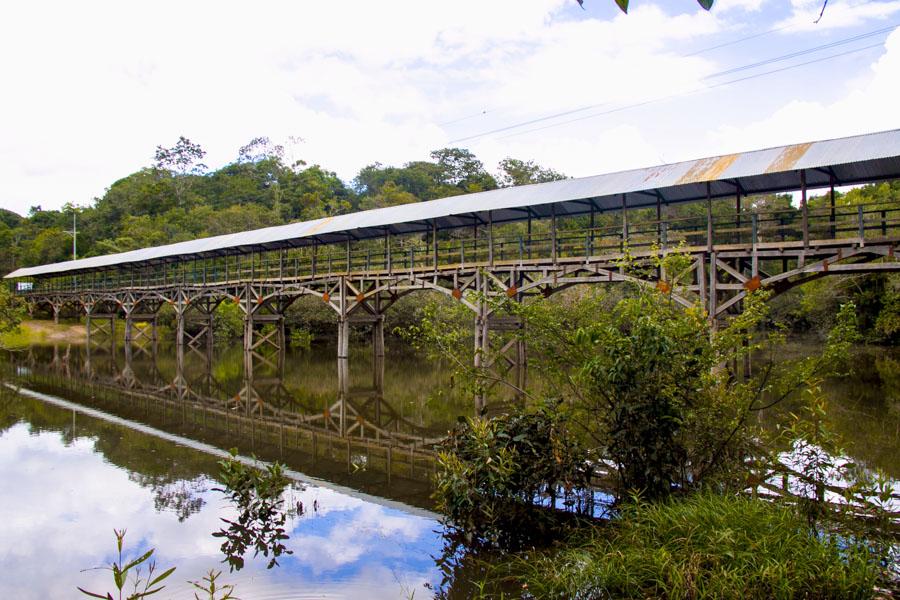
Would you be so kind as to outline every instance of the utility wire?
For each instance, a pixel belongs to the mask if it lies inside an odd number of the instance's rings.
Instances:
[[[714,89],[782,72],[871,49],[882,47],[882,43],[878,43],[849,50],[804,62],[775,69],[699,88],[685,92],[656,98],[577,118],[519,132],[504,136],[500,140],[535,132],[566,124],[602,116],[669,100],[693,95]]]
[[[896,23],[890,26],[803,50],[775,57],[756,63],[741,66],[704,77],[706,79],[746,70],[760,66],[834,47],[869,37],[883,34],[897,27]],[[604,106],[609,102],[604,102],[540,117],[479,133],[450,140],[447,144],[453,144],[483,137],[558,118]],[[662,99],[653,99],[624,107],[616,108],[599,114],[606,114],[659,101]],[[802,63],[794,66],[803,66],[820,61],[815,60]],[[826,60],[844,55],[840,53],[823,58]],[[685,94],[675,94],[661,98],[666,99],[677,97]],[[702,90],[718,87],[718,85],[698,88]],[[561,122],[560,124],[573,122],[581,119],[581,118]],[[527,131],[535,131],[548,128],[544,127]],[[780,70],[774,70],[765,73],[776,73]],[[867,49],[874,46],[867,46],[863,49]],[[686,93],[694,93],[698,90]]]
[[[757,62],[713,73],[704,77],[703,79],[710,79],[751,69],[773,63],[782,61],[827,49],[851,43],[859,40],[884,34],[889,32],[896,28],[897,24],[892,25],[876,30],[828,43],[783,55],[767,59]]]

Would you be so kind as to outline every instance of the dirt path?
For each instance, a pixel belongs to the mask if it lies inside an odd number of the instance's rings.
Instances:
[[[84,325],[78,324],[55,324],[51,321],[39,320],[27,320],[22,322],[21,327],[28,333],[29,337],[36,341],[74,343],[84,343],[86,340],[86,329]]]

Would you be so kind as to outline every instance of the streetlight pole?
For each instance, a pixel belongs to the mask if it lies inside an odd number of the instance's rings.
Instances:
[[[73,239],[72,250],[72,260],[77,260],[77,210],[75,206],[71,205],[73,216],[73,227],[71,231],[64,232],[71,235]]]

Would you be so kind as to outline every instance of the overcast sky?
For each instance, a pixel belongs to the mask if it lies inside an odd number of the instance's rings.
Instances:
[[[900,0],[832,0],[818,25],[819,0],[719,0],[708,14],[692,0],[632,0],[631,13],[622,16],[611,0],[584,0],[585,11],[573,0],[511,0],[284,2],[18,2],[5,5],[0,31],[0,206],[25,214],[33,204],[54,209],[67,202],[88,205],[115,180],[150,164],[156,145],[170,146],[183,134],[208,150],[207,163],[215,169],[235,159],[239,147],[258,135],[286,145],[287,157],[323,165],[349,182],[366,163],[398,164],[426,158],[431,150],[450,145],[470,148],[493,170],[506,155],[535,161],[575,177],[735,151],[900,127],[900,29]],[[793,53],[799,55],[755,67],[751,65]]]

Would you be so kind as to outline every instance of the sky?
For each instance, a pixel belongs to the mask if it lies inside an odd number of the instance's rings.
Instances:
[[[173,146],[181,134],[204,147],[208,166],[216,169],[236,159],[239,147],[261,135],[286,146],[286,158],[324,166],[349,183],[361,167],[376,162],[391,166],[428,158],[430,150],[450,146],[470,148],[492,172],[505,156],[535,161],[571,176],[584,176],[757,148],[900,128],[900,0],[831,0],[818,24],[821,0],[718,0],[708,13],[691,0],[632,0],[629,15],[622,14],[611,0],[584,0],[584,10],[573,0],[458,0],[440,3],[406,0],[321,2],[67,2],[47,1],[10,3],[0,24],[0,207],[26,214],[32,205],[51,210],[69,202],[88,206],[118,179],[151,164],[156,146]]]

